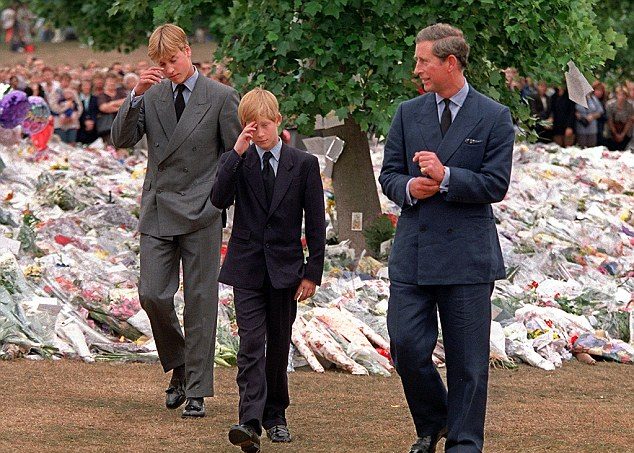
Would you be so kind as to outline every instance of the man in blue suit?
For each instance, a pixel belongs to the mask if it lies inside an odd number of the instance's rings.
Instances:
[[[383,166],[379,180],[384,193],[402,208],[389,263],[391,290],[388,312],[388,328],[392,343],[392,355],[401,379],[418,437],[410,453],[435,452],[439,437],[448,437],[445,446],[447,452],[473,452],[482,451],[487,394],[491,310],[490,299],[495,280],[505,278],[505,271],[491,204],[502,200],[507,192],[511,170],[514,133],[509,109],[480,94],[468,84],[464,76],[470,49],[461,31],[446,24],[435,24],[420,31],[416,38],[415,73],[422,81],[427,94],[405,102],[398,107],[386,142]],[[446,356],[447,389],[431,361],[438,334],[437,312],[440,317]]]

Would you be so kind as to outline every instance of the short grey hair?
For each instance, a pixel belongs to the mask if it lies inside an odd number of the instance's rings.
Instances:
[[[444,60],[450,55],[454,55],[460,63],[462,70],[467,67],[470,48],[464,37],[463,32],[459,29],[450,25],[442,23],[438,23],[422,29],[417,35],[416,43],[427,41],[433,42],[432,49],[432,53],[437,57]]]

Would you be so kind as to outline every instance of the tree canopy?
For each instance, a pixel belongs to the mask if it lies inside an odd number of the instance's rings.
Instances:
[[[567,62],[572,59],[588,76],[616,54],[615,48],[626,44],[624,38],[608,26],[601,32],[596,23],[597,17],[593,10],[597,0],[509,0],[502,2],[491,0],[433,0],[417,3],[404,0],[333,0],[329,1],[299,0],[284,2],[273,0],[236,0],[230,9],[227,30],[231,30],[219,48],[221,54],[230,58],[234,79],[239,87],[262,85],[282,96],[281,108],[286,115],[296,115],[295,123],[309,130],[315,114],[325,114],[333,108],[340,118],[353,117],[363,129],[374,128],[385,134],[398,102],[416,94],[412,79],[414,41],[417,31],[430,23],[443,22],[455,25],[463,30],[472,48],[467,78],[476,88],[493,98],[511,105],[516,115],[525,120],[529,113],[504,86],[503,68],[514,66],[522,74],[558,83],[562,81]]]
[[[109,50],[130,51],[144,44],[155,27],[166,22],[174,22],[190,33],[197,27],[207,28],[216,38],[222,36],[224,28],[224,19],[228,14],[229,0],[216,1],[210,0],[189,0],[184,2],[168,0],[31,0],[26,2],[40,16],[45,18],[58,26],[72,26],[80,39],[88,43],[96,50],[109,51]]]

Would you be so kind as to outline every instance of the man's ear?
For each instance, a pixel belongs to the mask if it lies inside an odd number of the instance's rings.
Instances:
[[[276,124],[278,128],[281,124],[282,120],[282,118],[281,114],[278,113],[276,119]]]
[[[451,54],[445,59],[448,63],[448,69],[451,73],[452,72],[456,70],[459,69],[460,65],[455,55]]]
[[[189,45],[185,45],[184,49],[185,55],[186,53],[187,57],[191,58],[191,53],[192,55],[191,48]]]

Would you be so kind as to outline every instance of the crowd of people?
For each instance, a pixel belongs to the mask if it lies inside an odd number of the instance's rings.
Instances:
[[[9,67],[0,67],[0,82],[9,84],[12,89],[25,91],[28,96],[34,95],[42,97],[48,103],[53,117],[55,134],[63,141],[70,144],[89,144],[100,138],[109,144],[112,123],[121,104],[138,82],[140,73],[149,67],[148,61],[140,61],[134,65],[127,63],[116,62],[105,68],[94,61],[77,65],[64,64],[50,67],[42,58],[27,56],[25,63]],[[230,84],[228,73],[223,64],[216,62],[193,62],[201,74],[225,84]]]
[[[573,102],[569,99],[565,84],[553,87],[542,81],[535,82],[529,77],[519,77],[515,68],[508,68],[505,72],[507,84],[511,89],[518,90],[523,99],[530,105],[531,113],[539,119],[536,129],[540,142],[548,143],[553,141],[563,147],[575,145],[582,148],[598,146],[605,146],[611,150],[634,149],[634,80],[615,85],[610,91],[603,82],[596,80],[592,83],[593,92],[587,95],[587,108]]]

